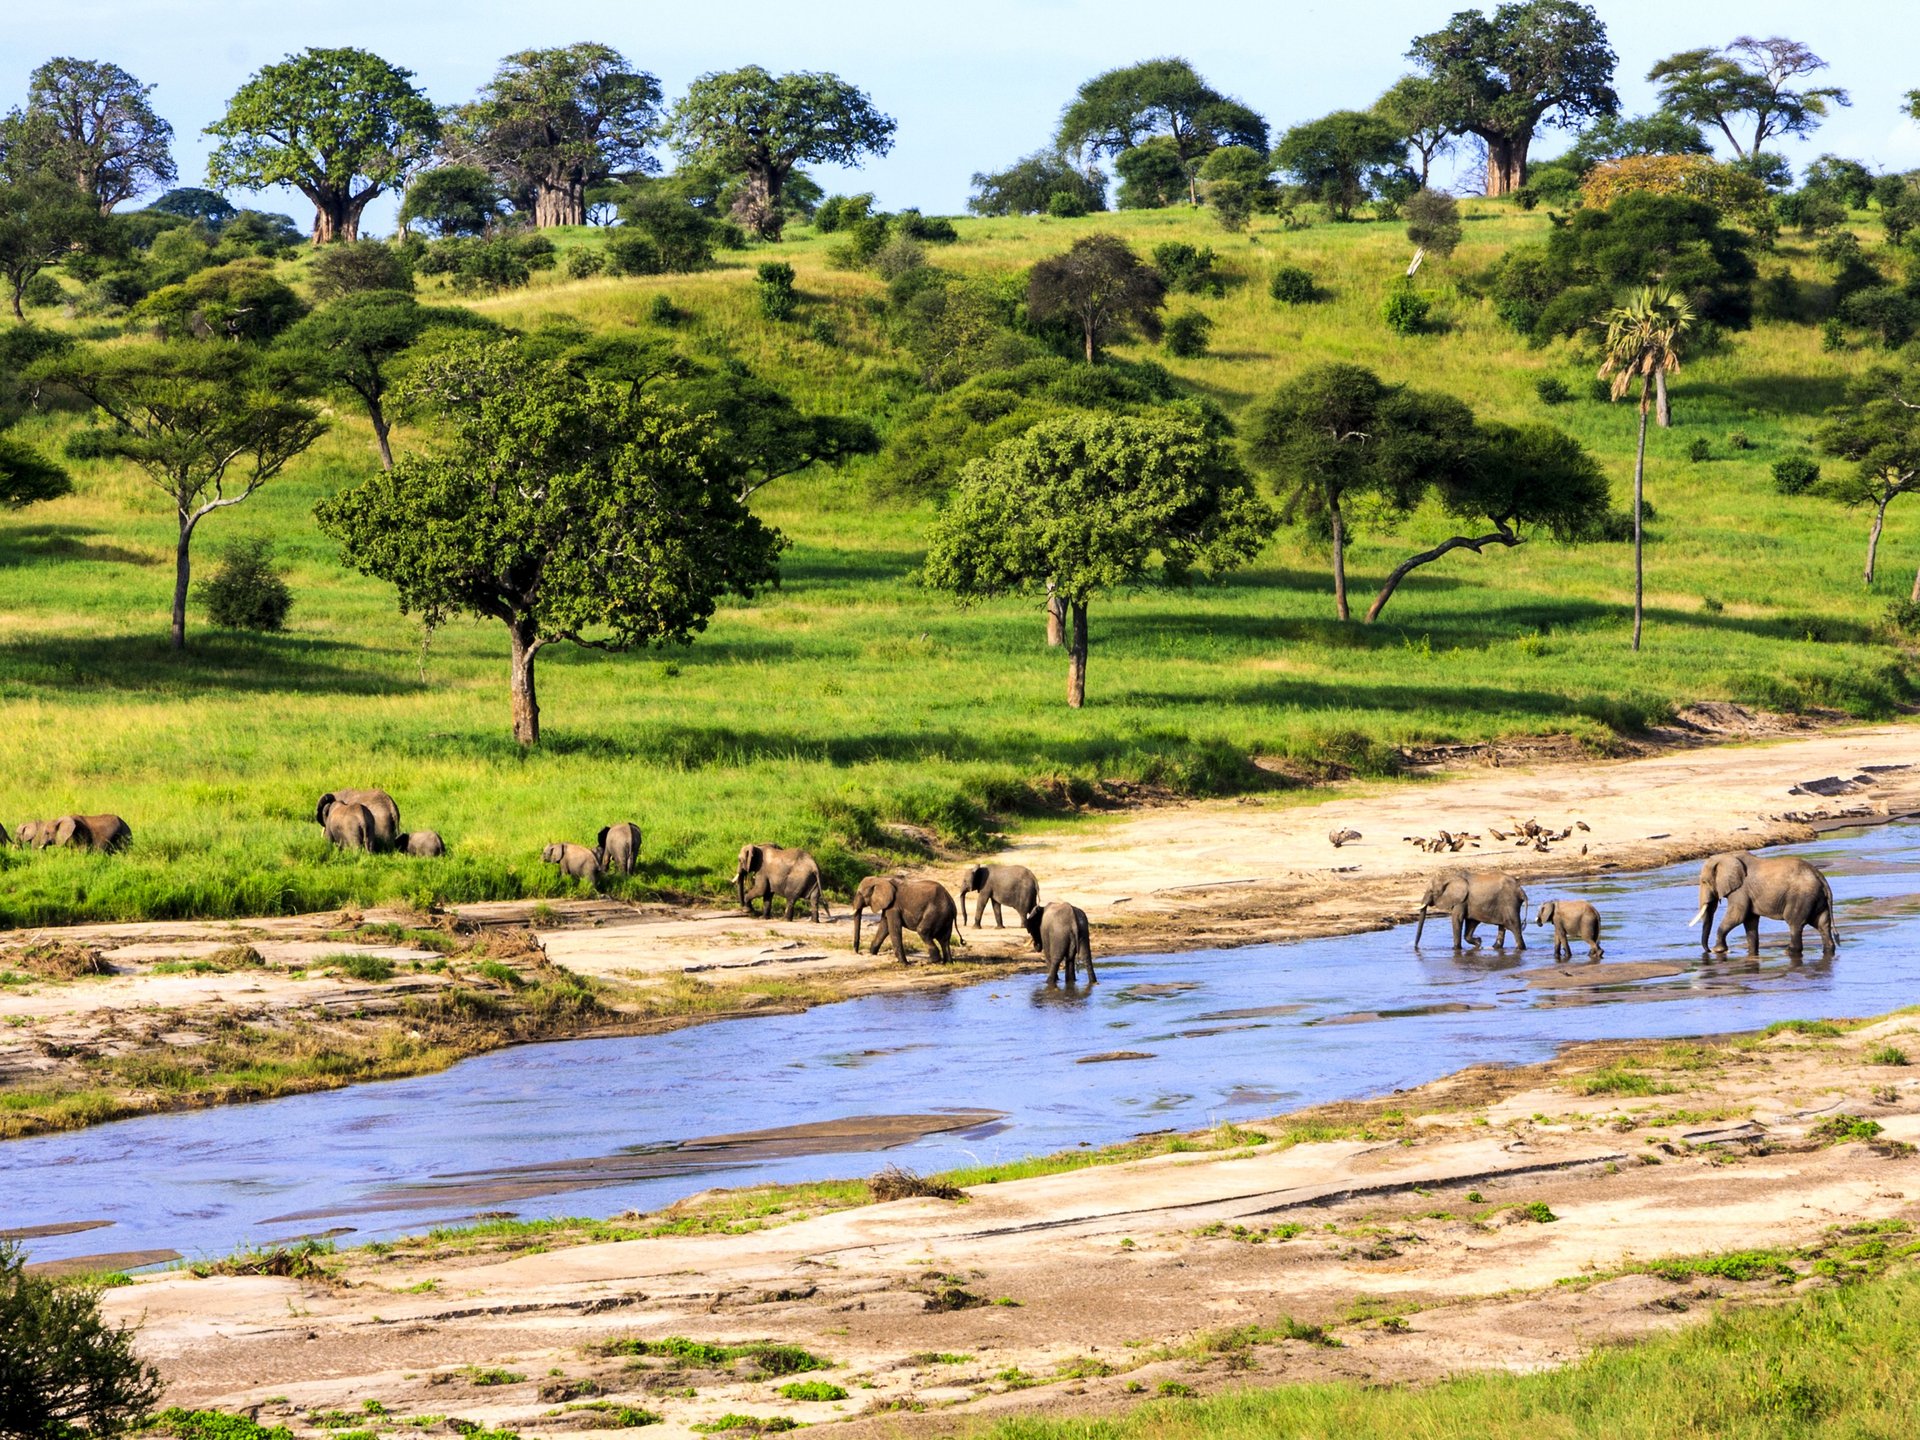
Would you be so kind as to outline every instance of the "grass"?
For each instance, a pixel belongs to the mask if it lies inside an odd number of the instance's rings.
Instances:
[[[0,561],[13,579],[0,629],[0,817],[115,809],[138,837],[129,855],[9,854],[0,924],[275,913],[404,899],[481,900],[567,893],[538,850],[633,814],[649,839],[629,894],[718,893],[743,837],[812,847],[837,894],[867,867],[917,853],[887,825],[908,821],[955,845],[980,845],[996,823],[1052,816],[1107,789],[1148,785],[1194,794],[1255,790],[1274,782],[1255,754],[1318,773],[1387,774],[1400,746],[1563,731],[1596,749],[1696,698],[1889,715],[1910,696],[1906,662],[1872,631],[1920,534],[1920,504],[1890,510],[1882,578],[1866,593],[1856,580],[1865,521],[1817,498],[1777,496],[1766,473],[1773,459],[1804,450],[1821,412],[1874,353],[1822,351],[1817,326],[1768,323],[1689,363],[1675,384],[1676,427],[1650,438],[1649,634],[1642,654],[1626,649],[1629,547],[1535,542],[1496,556],[1443,562],[1410,579],[1378,626],[1335,622],[1323,557],[1290,531],[1223,585],[1104,598],[1094,608],[1089,708],[1064,709],[1062,657],[1040,644],[1037,609],[1013,600],[961,612],[913,582],[932,506],[873,500],[884,458],[777,481],[754,502],[792,541],[779,591],[723,609],[690,650],[618,657],[554,647],[541,658],[546,745],[524,756],[509,739],[500,626],[459,620],[425,638],[384,586],[346,570],[310,518],[314,502],[371,473],[367,430],[343,408],[331,435],[258,496],[202,527],[200,566],[236,536],[275,536],[296,598],[290,630],[272,637],[215,632],[196,609],[186,656],[165,649],[170,518],[145,480],[108,462],[75,460],[76,492],[0,522]],[[1223,298],[1183,300],[1216,322],[1209,356],[1160,362],[1233,415],[1307,364],[1336,357],[1463,397],[1489,420],[1549,419],[1590,445],[1624,495],[1634,434],[1629,409],[1585,399],[1591,361],[1567,349],[1531,350],[1461,284],[1513,243],[1544,235],[1547,217],[1476,200],[1458,256],[1421,272],[1441,323],[1433,335],[1397,338],[1376,317],[1409,252],[1401,224],[1361,223],[1227,236],[1192,211],[1132,212],[1071,221],[960,219],[961,242],[934,257],[957,270],[1009,274],[1095,229],[1116,230],[1142,251],[1172,238],[1212,245],[1233,283]],[[826,239],[803,231],[694,276],[564,281],[472,303],[500,321],[657,333],[647,307],[663,293],[693,317],[673,333],[706,359],[739,358],[813,407],[897,425],[917,385],[873,308],[879,282],[825,265]],[[314,796],[343,783],[387,785],[408,825],[440,829],[451,850],[441,861],[331,852],[311,819]],[[1400,558],[1447,532],[1431,510],[1353,545],[1349,567],[1362,592]],[[751,268],[769,257],[793,263],[804,302],[798,324],[758,316]],[[1309,268],[1328,298],[1308,306],[1275,305],[1264,282],[1281,263]],[[56,453],[78,417],[60,412],[27,419],[18,437]],[[1580,399],[1546,410],[1533,389],[1544,374],[1568,379]],[[1727,459],[1685,464],[1688,442],[1705,435]],[[1788,236],[1782,258],[1811,277],[1807,244]],[[1754,439],[1749,451],[1718,443],[1735,428]]]
[[[712,1370],[733,1370],[739,1362],[746,1362],[758,1377],[770,1378],[832,1368],[834,1363],[799,1347],[765,1340],[741,1344],[699,1342],[679,1336],[658,1340],[627,1338],[604,1342],[596,1347],[603,1354],[666,1359],[677,1364]]]
[[[1660,1081],[1638,1069],[1621,1064],[1611,1064],[1574,1080],[1568,1086],[1577,1094],[1588,1096],[1611,1095],[1646,1096],[1676,1093],[1677,1087]]]

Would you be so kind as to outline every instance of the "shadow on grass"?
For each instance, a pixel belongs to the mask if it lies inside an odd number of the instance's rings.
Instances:
[[[73,525],[37,524],[9,528],[0,542],[0,568],[18,568],[44,561],[87,561],[151,567],[162,564],[165,556],[143,552],[93,538],[106,532]]]
[[[66,635],[27,639],[0,645],[0,678],[17,685],[96,689],[173,696],[203,692],[308,693],[339,695],[387,695],[412,693],[425,687],[394,675],[380,673],[364,663],[367,653],[359,646],[313,638],[204,630],[190,634],[185,653],[173,652],[163,634],[85,638]]]

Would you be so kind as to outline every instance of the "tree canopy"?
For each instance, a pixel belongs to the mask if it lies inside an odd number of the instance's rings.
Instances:
[[[1419,162],[1417,172],[1421,188],[1428,187],[1433,163],[1455,148],[1454,116],[1444,85],[1430,76],[1406,76],[1389,88],[1374,104],[1373,111],[1397,130]]]
[[[1406,138],[1397,126],[1373,112],[1345,110],[1293,127],[1284,134],[1273,152],[1273,163],[1326,204],[1337,219],[1347,220],[1358,205],[1375,197],[1384,183],[1404,176],[1410,189],[1412,177],[1405,167]]]
[[[1828,113],[1830,105],[1850,105],[1848,93],[1840,87],[1795,84],[1828,66],[1806,44],[1783,37],[1761,39],[1743,35],[1722,49],[1698,48],[1679,52],[1655,64],[1646,77],[1657,85],[1663,106],[1699,124],[1718,127],[1743,161],[1757,156],[1770,138],[1808,135]]]
[[[379,194],[398,187],[431,155],[440,135],[440,119],[432,103],[411,83],[412,74],[363,49],[313,48],[261,69],[231,97],[225,115],[205,129],[221,142],[208,159],[207,178],[212,186],[254,189],[288,184],[306,196],[315,206],[313,243],[356,239],[362,210]]]
[[[1863,575],[1865,584],[1872,586],[1886,509],[1899,496],[1920,491],[1920,373],[1911,367],[1878,366],[1849,382],[1841,404],[1830,411],[1815,439],[1825,454],[1853,462],[1852,468],[1826,476],[1817,484],[1818,492],[1849,507],[1868,506],[1872,511]],[[1917,569],[1914,585],[1915,602],[1920,604],[1920,573]]]
[[[1082,213],[1106,209],[1106,177],[1093,167],[1083,171],[1052,150],[1040,150],[1000,172],[977,172],[970,179],[976,193],[968,199],[968,208],[976,214],[994,216],[1049,213],[1056,195],[1069,195]]]
[[[439,238],[482,235],[504,212],[505,199],[490,173],[479,165],[456,164],[437,167],[420,173],[407,188],[398,217],[403,232],[416,224]]]
[[[0,507],[17,508],[68,494],[72,490],[71,478],[64,468],[44,456],[31,445],[0,434]]]
[[[135,1353],[133,1329],[108,1324],[101,1316],[99,1288],[27,1272],[25,1255],[14,1241],[0,1241],[0,1435],[19,1437],[114,1436],[139,1424],[164,1393],[160,1373]]]
[[[0,120],[0,170],[17,178],[36,172],[58,177],[92,197],[102,214],[142,193],[171,183],[178,173],[171,155],[172,126],[154,112],[149,98],[152,89],[115,64],[59,56],[35,68],[29,79],[26,105]]]
[[[0,182],[0,278],[5,281],[14,319],[23,320],[22,297],[27,285],[44,270],[75,252],[99,247],[106,239],[106,226],[93,199],[64,180],[39,174],[15,183]]]
[[[1160,312],[1165,302],[1165,282],[1155,269],[1140,259],[1118,235],[1099,233],[1077,239],[1067,253],[1036,263],[1029,275],[1027,297],[1030,316],[1042,324],[1060,318],[1071,322],[1078,331],[1086,362],[1096,362],[1102,344],[1137,330],[1151,340],[1159,338]]]
[[[1059,150],[1091,158],[1117,156],[1155,140],[1164,141],[1185,180],[1190,202],[1199,203],[1195,172],[1206,155],[1223,144],[1237,144],[1263,151],[1269,146],[1267,124],[1254,110],[1212,88],[1185,59],[1165,57],[1107,71],[1083,83],[1062,116],[1055,141]]]

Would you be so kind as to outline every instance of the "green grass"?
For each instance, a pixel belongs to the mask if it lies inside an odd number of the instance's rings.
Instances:
[[[761,1341],[738,1344],[699,1342],[679,1336],[660,1340],[620,1339],[604,1342],[596,1347],[601,1353],[666,1359],[677,1363],[706,1369],[723,1370],[733,1369],[737,1362],[747,1362],[760,1377],[777,1377],[833,1368],[833,1362],[797,1346]]]
[[[1576,1079],[1569,1084],[1574,1093],[1589,1096],[1612,1095],[1647,1096],[1675,1093],[1677,1088],[1640,1071],[1621,1064],[1613,1064]]]
[[[779,591],[723,609],[690,650],[618,657],[554,646],[540,660],[546,744],[523,756],[508,735],[501,626],[460,620],[424,639],[385,586],[347,571],[311,521],[312,504],[371,471],[369,433],[343,406],[334,432],[258,496],[201,529],[202,573],[226,539],[267,533],[279,540],[296,599],[290,631],[273,637],[216,633],[196,610],[186,657],[164,648],[171,519],[146,481],[107,462],[75,461],[76,493],[0,521],[9,600],[0,620],[0,819],[112,808],[129,819],[137,840],[128,856],[6,853],[0,924],[285,912],[391,900],[476,900],[570,893],[538,850],[632,815],[648,835],[638,875],[614,885],[630,894],[717,893],[746,837],[810,846],[839,893],[866,867],[915,853],[882,826],[911,821],[956,844],[982,844],[997,819],[1052,815],[1108,781],[1207,794],[1261,786],[1253,755],[1382,775],[1399,746],[1564,731],[1597,748],[1695,698],[1889,715],[1911,694],[1904,660],[1872,632],[1920,539],[1920,502],[1892,507],[1875,589],[1858,583],[1865,520],[1816,498],[1777,496],[1767,467],[1804,447],[1821,411],[1872,352],[1823,352],[1816,326],[1766,325],[1688,363],[1675,382],[1676,428],[1650,438],[1649,626],[1643,653],[1626,649],[1630,548],[1537,543],[1420,571],[1375,627],[1334,621],[1324,559],[1290,531],[1223,585],[1104,598],[1095,605],[1088,709],[1065,709],[1063,658],[1043,646],[1035,605],[1013,600],[962,612],[913,582],[932,506],[871,500],[882,459],[779,480],[754,502],[792,541]],[[1233,414],[1308,363],[1338,358],[1462,396],[1489,420],[1549,419],[1591,446],[1624,496],[1634,435],[1630,409],[1587,399],[1591,362],[1566,349],[1531,350],[1457,283],[1549,223],[1500,203],[1472,202],[1459,255],[1422,271],[1440,333],[1401,339],[1378,323],[1379,304],[1410,252],[1400,224],[1363,223],[1229,237],[1187,210],[958,223],[962,241],[932,257],[963,271],[1011,272],[1095,229],[1117,230],[1143,251],[1168,238],[1213,245],[1234,282],[1223,299],[1182,299],[1216,321],[1211,355],[1161,363]],[[540,282],[474,307],[517,326],[553,319],[651,334],[647,306],[664,293],[694,317],[676,332],[698,356],[740,358],[811,406],[896,424],[916,385],[873,308],[879,282],[825,265],[826,240],[803,231],[696,276]],[[398,796],[405,825],[438,828],[451,847],[442,861],[332,852],[311,820],[314,797],[340,784],[384,784]],[[1348,563],[1362,598],[1394,562],[1448,531],[1431,510],[1390,536],[1362,535]],[[752,300],[752,266],[771,257],[794,264],[803,301],[797,324],[761,319]],[[1328,296],[1320,304],[1278,306],[1265,285],[1278,264],[1305,265]],[[55,451],[77,417],[59,413],[25,421],[19,437]],[[1533,383],[1547,373],[1568,379],[1578,399],[1542,408]],[[1688,442],[1704,435],[1726,459],[1686,464]],[[1783,258],[1811,277],[1807,245],[1789,236]],[[1751,451],[1719,443],[1736,428],[1754,439]]]

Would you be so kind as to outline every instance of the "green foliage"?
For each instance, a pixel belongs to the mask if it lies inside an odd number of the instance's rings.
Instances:
[[[333,958],[330,963],[343,975],[351,979],[367,983],[382,983],[392,979],[395,973],[394,962],[384,957],[349,951]],[[515,1383],[508,1381],[492,1383]]]
[[[1812,1126],[1808,1132],[1809,1138],[1830,1144],[1869,1140],[1879,1135],[1883,1128],[1876,1121],[1843,1113],[1831,1116]]]
[[[1048,197],[1045,212],[1048,216],[1058,219],[1081,218],[1092,211],[1085,198],[1071,191],[1056,191]]]
[[[1120,152],[1114,159],[1114,168],[1120,182],[1115,200],[1120,210],[1162,208],[1188,200],[1196,192],[1194,178],[1175,140],[1166,136],[1156,136]]]
[[[1178,358],[1194,358],[1206,353],[1214,321],[1202,312],[1186,311],[1171,317],[1164,326],[1164,343],[1168,353]]]
[[[1664,108],[1636,118],[1611,113],[1600,115],[1580,133],[1558,161],[1580,177],[1602,163],[1623,158],[1648,156],[1711,155],[1712,148],[1698,122]],[[1536,170],[1528,183],[1538,186],[1540,177]]]
[[[76,251],[90,251],[104,245],[108,232],[97,206],[65,181],[36,176],[13,184],[0,180],[0,279],[5,281],[15,319],[22,318],[21,298],[27,285],[45,269]]]
[[[1218,224],[1230,233],[1237,233],[1245,229],[1251,219],[1255,206],[1254,196],[1242,182],[1231,180],[1217,180],[1208,183],[1206,199]]]
[[[843,1400],[848,1397],[848,1391],[841,1386],[828,1381],[798,1381],[779,1387],[777,1393],[790,1400],[808,1402],[827,1402]]]
[[[1821,466],[1807,455],[1789,455],[1776,460],[1771,468],[1776,490],[1783,495],[1800,495],[1811,489],[1821,479]]]
[[[0,505],[14,509],[69,494],[72,489],[71,477],[63,467],[47,459],[29,444],[0,434]]]
[[[1287,130],[1273,151],[1274,167],[1291,175],[1340,220],[1349,220],[1356,206],[1375,197],[1404,171],[1405,138],[1394,125],[1373,112],[1342,110]]]
[[[164,1391],[159,1373],[134,1353],[134,1331],[108,1325],[100,1315],[98,1287],[67,1285],[26,1273],[24,1252],[12,1241],[0,1241],[0,1434],[46,1440],[83,1433],[106,1438],[135,1426]]]
[[[1415,245],[1440,258],[1450,257],[1459,245],[1463,232],[1457,200],[1452,195],[1423,188],[1408,198],[1402,207],[1407,223],[1407,236]]]
[[[59,57],[37,66],[29,75],[25,107],[0,121],[0,164],[16,174],[37,173],[60,178],[91,198],[98,209],[105,211],[148,190],[172,183],[178,173],[170,153],[172,126],[151,108],[149,87],[112,62]]]
[[[1696,436],[1688,443],[1687,458],[1692,463],[1702,463],[1713,459],[1713,449],[1711,441],[1706,436]]]
[[[1761,40],[1743,36],[1722,49],[1702,48],[1682,51],[1655,64],[1647,78],[1656,83],[1663,108],[1700,125],[1723,129],[1741,156],[1758,156],[1768,138],[1808,135],[1828,112],[1829,103],[1848,104],[1847,92],[1836,87],[1794,86],[1794,80],[1826,66],[1805,44],[1782,37]],[[1744,117],[1750,118],[1752,134],[1745,142],[1734,130]]]
[[[1550,375],[1542,375],[1536,379],[1534,388],[1537,397],[1543,405],[1556,406],[1568,403],[1574,398],[1571,387],[1561,377]]]
[[[271,340],[306,313],[306,306],[274,272],[270,261],[250,257],[199,271],[179,284],[162,287],[139,304],[138,315],[151,320],[159,331],[172,339],[212,339],[263,342]]]
[[[499,219],[504,201],[497,185],[486,169],[477,165],[457,164],[437,167],[420,173],[407,189],[398,217],[402,230],[418,225],[440,239],[481,235]]]
[[[1396,288],[1389,293],[1381,308],[1381,319],[1386,326],[1397,334],[1408,336],[1420,333],[1425,326],[1431,309],[1431,302],[1411,285],[1407,284]]]
[[[1281,266],[1274,271],[1269,283],[1269,292],[1274,299],[1283,303],[1296,305],[1310,303],[1317,298],[1317,288],[1312,273],[1297,266]]]
[[[324,247],[315,254],[310,266],[311,292],[315,300],[323,303],[349,295],[375,291],[410,291],[414,287],[411,269],[397,249],[377,240],[340,242]]]
[[[1190,192],[1198,165],[1213,149],[1237,144],[1264,153],[1268,146],[1267,124],[1251,109],[1211,87],[1184,59],[1168,57],[1110,70],[1084,82],[1063,113],[1054,144],[1062,154],[1115,157],[1142,150],[1171,161],[1171,169],[1157,159],[1151,187],[1161,205],[1170,202],[1178,192]],[[1116,168],[1133,191],[1132,204],[1151,203],[1143,192],[1150,186],[1144,169],[1136,160],[1133,175],[1126,164],[1116,161]]]
[[[607,1342],[600,1347],[605,1353],[661,1357],[690,1366],[719,1370],[732,1369],[744,1361],[759,1378],[775,1378],[832,1368],[833,1362],[797,1346],[761,1341],[742,1343],[714,1343],[693,1341],[684,1337],[670,1337],[660,1340],[623,1339]]]
[[[1870,285],[1848,294],[1840,303],[1838,316],[1846,324],[1873,334],[1889,350],[1900,349],[1920,327],[1920,304],[1902,288],[1889,285]]]
[[[1907,1052],[1895,1045],[1888,1044],[1876,1048],[1865,1055],[1866,1063],[1875,1065],[1899,1067],[1907,1066],[1910,1062]]]
[[[271,632],[284,630],[294,600],[291,591],[275,562],[272,540],[262,536],[230,542],[211,576],[199,584],[199,598],[213,624],[226,629]]]
[[[1183,242],[1171,241],[1158,244],[1152,252],[1153,265],[1165,282],[1168,290],[1177,293],[1221,297],[1225,292],[1225,277],[1214,268],[1217,257],[1211,247],[1197,247]]]
[[[150,1429],[155,1432],[175,1437],[175,1440],[291,1440],[290,1430],[283,1426],[266,1427],[247,1417],[214,1410],[188,1410],[173,1406],[154,1416]]]
[[[968,209],[976,214],[993,216],[1047,214],[1066,219],[1105,208],[1106,177],[1096,170],[1082,171],[1056,152],[1042,150],[1025,157],[1003,171],[974,173],[970,181],[975,193],[968,199]],[[1066,197],[1056,210],[1056,198]]]
[[[650,185],[639,190],[620,207],[623,219],[651,245],[655,256],[654,272],[687,273],[703,269],[712,264],[714,249],[720,242],[720,221],[689,203],[685,198],[664,185]],[[616,251],[610,243],[610,256],[620,256],[621,273],[651,273],[627,267],[626,252]]]
[[[798,296],[795,287],[795,273],[792,266],[783,262],[764,262],[757,268],[756,285],[761,311],[768,319],[778,322],[791,320],[797,307]]]
[[[199,221],[215,231],[241,213],[218,192],[201,188],[184,187],[169,190],[145,207],[150,211]]]

